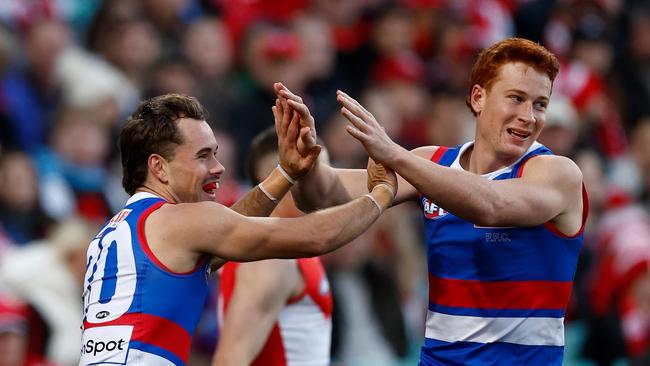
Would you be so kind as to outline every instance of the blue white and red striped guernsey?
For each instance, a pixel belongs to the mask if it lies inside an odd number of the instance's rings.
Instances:
[[[173,272],[162,264],[150,250],[144,232],[144,223],[149,214],[166,203],[163,199],[148,193],[139,192],[132,196],[125,207],[100,230],[89,246],[87,254],[87,265],[84,287],[84,314],[82,344],[80,365],[117,365],[178,366],[185,365],[190,351],[191,339],[197,325],[208,292],[207,277],[209,269],[209,260],[205,259],[199,262],[194,270],[186,273]]]
[[[565,236],[549,223],[533,227],[480,227],[459,218],[437,206],[425,197],[419,196],[424,219],[429,282],[429,300],[424,343],[421,350],[420,365],[508,365],[545,366],[562,364],[564,345],[564,317],[581,246],[588,207],[587,197],[583,186],[583,222],[580,231],[574,236]],[[520,177],[526,162],[532,157],[552,152],[536,141],[523,156],[510,166],[483,176],[491,180],[514,179]],[[431,160],[441,165],[460,170],[459,158],[474,142],[469,142],[454,148],[438,147]]]

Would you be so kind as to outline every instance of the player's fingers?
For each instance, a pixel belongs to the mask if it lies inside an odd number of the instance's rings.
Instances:
[[[303,119],[303,122],[307,123],[311,126],[313,126],[313,120],[310,113],[308,108],[304,103],[289,99],[288,101],[287,99],[288,104],[293,108],[300,114]]]
[[[276,133],[279,137],[280,136],[282,132],[280,130],[280,123],[281,123],[279,114],[278,110],[276,106],[271,107],[274,118],[274,122]]]
[[[273,84],[274,92],[275,90],[276,95],[280,96],[280,92],[282,91],[284,87],[282,83],[281,82],[277,82]]]
[[[352,123],[356,129],[363,131],[366,131],[368,126],[367,125],[364,120],[363,120],[356,115],[351,112],[348,108],[344,107],[342,108],[341,109],[341,114]]]
[[[278,99],[276,97],[275,104],[272,108],[273,115],[277,125],[280,123],[282,115],[282,111],[281,106]]]
[[[278,135],[281,136],[286,136],[288,127],[291,120],[286,117],[286,112],[288,108],[285,107],[283,103],[280,99],[276,99],[276,109],[278,117],[277,117],[279,121],[278,126],[279,124]]]
[[[313,163],[318,157],[321,151],[322,147],[319,145],[315,145],[310,149],[306,159],[306,161],[308,165],[312,165]]]
[[[311,132],[311,128],[309,127],[301,127],[299,134],[300,138],[309,149],[315,145],[316,145],[316,140]]]
[[[289,128],[292,116],[294,112],[292,108],[287,104],[286,100],[280,100],[280,103],[282,107],[283,116],[282,114],[283,123],[286,124],[285,128]]]
[[[280,83],[282,87],[279,91],[280,95],[288,100],[293,100],[299,103],[303,103],[303,101],[301,97],[297,95],[292,92],[285,86]]]
[[[292,112],[292,117],[290,121],[289,126],[287,130],[287,138],[290,140],[295,142],[298,138],[299,130],[300,130],[300,126],[299,124],[300,118],[297,112],[293,111]]]
[[[346,127],[346,131],[353,137],[363,143],[365,139],[366,135],[364,134],[352,125],[347,125]]]
[[[358,105],[354,103],[348,98],[341,96],[338,99],[338,100],[342,106],[356,116],[360,118],[366,122],[370,119],[368,115],[361,110]]]
[[[350,96],[346,93],[340,90],[337,90],[337,97],[339,96],[343,99],[348,101],[351,105],[355,105],[361,113],[362,113],[368,116],[372,116],[372,114],[367,110],[355,99]]]

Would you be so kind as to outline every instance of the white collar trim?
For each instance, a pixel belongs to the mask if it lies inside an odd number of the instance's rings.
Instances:
[[[526,155],[542,146],[539,142],[535,141],[523,155],[513,163],[510,165],[493,172],[482,174],[482,176],[490,180],[495,178],[500,175],[511,171],[515,165],[521,161]],[[461,146],[459,152],[454,161],[450,166],[451,168],[461,170],[465,170],[460,164],[460,159],[464,152],[474,144],[474,141],[469,141]]]
[[[128,205],[140,200],[150,198],[162,198],[158,196],[148,192],[137,192],[129,198],[126,204],[127,205]]]

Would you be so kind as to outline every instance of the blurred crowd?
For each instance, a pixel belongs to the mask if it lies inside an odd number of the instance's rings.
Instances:
[[[120,127],[141,98],[172,92],[195,95],[206,107],[219,144],[219,158],[227,169],[217,196],[222,204],[230,205],[251,186],[242,166],[252,137],[272,124],[273,82],[280,81],[306,100],[335,167],[366,167],[366,151],[345,132],[334,94],[338,88],[361,100],[394,139],[407,148],[423,145],[454,146],[473,137],[473,118],[465,104],[469,71],[478,50],[504,37],[521,36],[541,43],[558,56],[561,66],[540,141],[556,153],[573,158],[582,170],[590,200],[589,220],[567,321],[566,365],[650,365],[650,1],[644,0],[28,0],[1,0],[0,5],[0,365],[75,365],[79,357],[82,311],[81,292],[87,244],[99,224],[113,215],[125,201],[116,141]],[[416,364],[426,306],[426,273],[418,210],[413,206],[393,208],[356,242],[324,258],[335,296],[333,362],[337,365],[385,365]],[[208,363],[218,338],[215,298],[210,299],[194,342],[190,365]]]

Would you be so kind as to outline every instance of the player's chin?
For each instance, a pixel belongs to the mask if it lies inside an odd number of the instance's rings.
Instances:
[[[214,190],[207,192],[203,190],[200,190],[198,194],[198,200],[196,201],[216,201],[216,190]]]
[[[518,158],[525,154],[528,149],[530,146],[530,144],[515,144],[509,143],[511,144],[505,144],[500,148],[502,149],[501,154],[509,156],[513,158]]]

